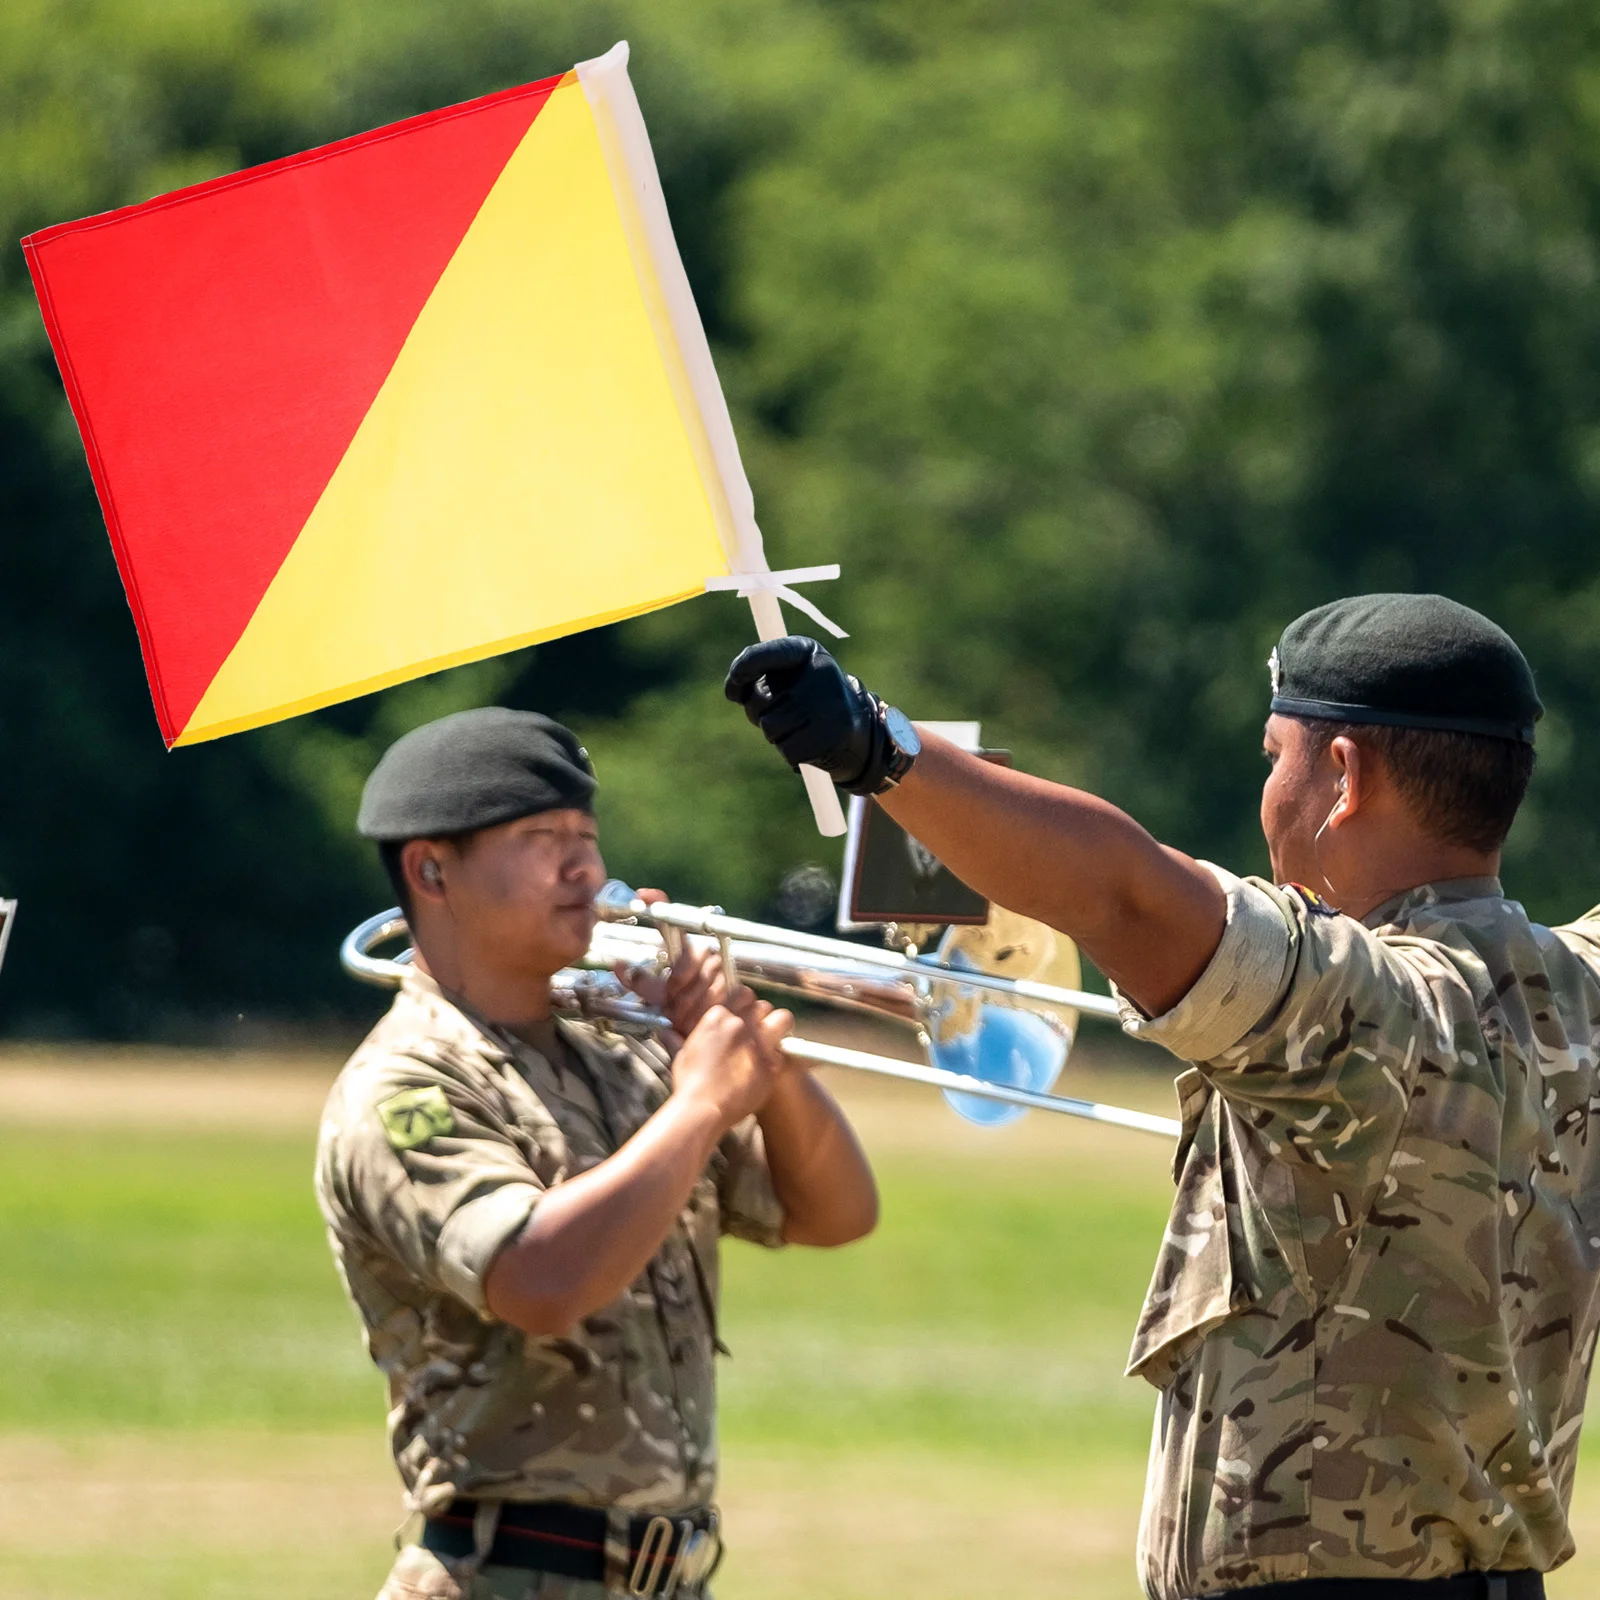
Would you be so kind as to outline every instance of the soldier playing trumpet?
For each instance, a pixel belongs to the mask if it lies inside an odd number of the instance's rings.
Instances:
[[[598,1600],[608,1593],[698,1595],[716,1559],[714,1374],[720,1236],[728,1233],[762,1244],[842,1245],[874,1227],[877,1201],[870,1169],[843,1115],[819,1083],[778,1049],[792,1022],[741,987],[728,992],[715,958],[683,957],[652,1002],[666,1010],[682,1040],[674,1052],[551,1017],[550,978],[588,950],[603,871],[592,808],[595,783],[587,756],[569,730],[534,714],[489,707],[445,718],[405,736],[384,756],[365,787],[358,827],[379,845],[415,940],[415,961],[392,1008],[348,1063],[328,1100],[318,1154],[317,1189],[337,1264],[389,1387],[391,1441],[412,1515],[383,1600]]]

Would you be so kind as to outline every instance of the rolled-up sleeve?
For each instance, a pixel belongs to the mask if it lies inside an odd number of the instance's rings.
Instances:
[[[1279,901],[1256,881],[1243,880],[1210,863],[1203,863],[1226,893],[1227,905],[1224,933],[1211,961],[1190,990],[1167,1012],[1151,1019],[1119,992],[1124,1032],[1163,1046],[1184,1060],[1200,1062],[1216,1058],[1239,1043],[1281,1001],[1287,982],[1294,931]]]
[[[1596,976],[1600,978],[1600,906],[1597,906],[1575,921],[1554,929],[1555,934]]]
[[[1362,1166],[1383,1151],[1405,1111],[1421,1062],[1451,1053],[1456,1031],[1476,1026],[1476,1002],[1448,953],[1424,938],[1368,928],[1298,887],[1279,888],[1254,879],[1239,880],[1212,867],[1228,896],[1227,924],[1216,954],[1191,990],[1168,1013],[1148,1020],[1124,1002],[1126,1031],[1161,1044],[1195,1065],[1227,1100],[1270,1115],[1258,1127],[1306,1148],[1320,1147],[1325,1162]]]
[[[439,1231],[437,1246],[437,1273],[440,1284],[479,1312],[487,1310],[484,1285],[491,1265],[503,1246],[524,1229],[542,1192],[534,1183],[504,1182],[449,1214]]]
[[[786,1215],[775,1189],[765,1154],[762,1132],[753,1116],[732,1129],[719,1144],[717,1183],[722,1233],[771,1248],[782,1246]]]

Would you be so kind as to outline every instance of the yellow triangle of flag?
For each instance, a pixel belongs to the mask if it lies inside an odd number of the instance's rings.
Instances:
[[[641,295],[588,102],[575,78],[556,89],[526,133],[441,276],[326,488],[243,633],[202,698],[180,742],[210,738],[435,670],[648,610],[701,592],[707,576],[729,570],[710,505]]]

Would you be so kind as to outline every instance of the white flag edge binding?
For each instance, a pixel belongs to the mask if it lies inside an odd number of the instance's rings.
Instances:
[[[749,600],[759,637],[765,640],[786,634],[779,593],[840,637],[842,633],[781,580],[799,578],[799,572],[772,575],[726,401],[672,229],[644,119],[627,72],[629,46],[623,40],[602,56],[576,65],[575,73],[589,106],[643,298],[690,446],[695,456],[734,583],[724,583],[720,575],[708,581],[707,589],[733,587]],[[800,768],[819,831],[830,838],[845,833],[844,815],[830,779],[816,768]]]

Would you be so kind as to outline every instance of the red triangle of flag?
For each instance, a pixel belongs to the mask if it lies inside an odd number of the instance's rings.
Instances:
[[[78,422],[140,636],[162,731],[169,744],[179,735],[288,553],[391,368],[415,320],[504,166],[560,78],[555,78],[424,116],[108,214],[50,228],[23,241],[50,336]]]

